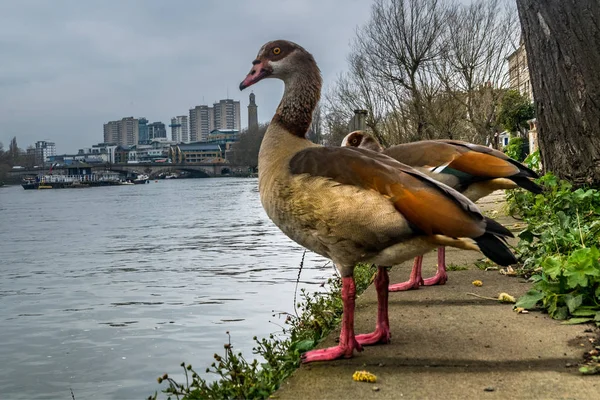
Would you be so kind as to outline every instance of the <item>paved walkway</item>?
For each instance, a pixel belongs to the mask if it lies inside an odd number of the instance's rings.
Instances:
[[[540,313],[516,314],[510,305],[471,296],[466,293],[476,293],[483,296],[495,297],[503,291],[516,297],[526,292],[530,286],[523,279],[502,275],[497,271],[482,271],[472,264],[482,257],[479,253],[447,249],[448,265],[468,266],[469,270],[451,271],[446,285],[390,294],[390,321],[392,332],[392,344],[369,347],[351,359],[303,365],[272,397],[279,399],[555,399],[600,399],[600,376],[580,376],[577,365],[584,351],[592,349],[589,339],[597,335],[597,331],[589,332],[590,326],[561,324]],[[370,287],[357,301],[355,325],[358,333],[371,332],[375,327],[377,305],[375,287]],[[478,202],[484,212],[495,214],[494,210],[503,207],[502,195],[492,195]],[[394,283],[407,279],[412,263],[408,262],[390,272],[390,280]],[[352,374],[358,370],[366,370],[376,375],[378,380],[375,384],[352,381]],[[424,260],[424,277],[435,272],[436,254],[431,252]],[[320,347],[333,346],[340,331],[333,331]],[[499,221],[509,228],[514,227],[515,219],[495,216]],[[483,286],[477,288],[471,284],[475,279],[483,281]]]

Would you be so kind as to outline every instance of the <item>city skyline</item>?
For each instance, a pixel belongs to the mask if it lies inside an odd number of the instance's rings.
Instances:
[[[139,144],[149,144],[153,139],[162,138],[180,143],[200,142],[207,141],[210,133],[215,130],[233,130],[242,131],[240,101],[231,99],[221,99],[210,107],[206,105],[199,105],[189,109],[189,118],[185,115],[175,116],[170,119],[170,139],[166,129],[166,125],[161,121],[151,123],[144,117],[124,117],[120,120],[110,121],[104,124],[102,143],[112,143],[123,146],[131,146]],[[255,102],[255,96],[252,92],[250,96],[249,115],[248,120],[256,122],[257,106]]]
[[[259,49],[268,40],[283,38],[297,42],[314,54],[322,71],[326,86],[347,68],[346,57],[357,26],[366,22],[370,14],[370,2],[333,0],[300,2],[257,0],[251,3],[241,2],[234,7],[217,1],[196,2],[183,0],[175,5],[154,0],[117,3],[96,1],[81,2],[75,8],[70,1],[60,0],[49,3],[30,0],[3,3],[0,7],[3,22],[0,27],[4,40],[0,47],[4,60],[0,82],[0,140],[6,148],[15,135],[22,147],[43,140],[54,141],[60,152],[69,153],[99,141],[102,124],[128,116],[149,118],[150,122],[161,121],[168,125],[172,117],[185,115],[191,105],[211,103],[213,99],[236,97],[238,84],[249,71]],[[283,89],[281,82],[270,80],[254,90],[260,102],[259,122],[268,122],[274,113]],[[245,111],[248,105],[248,97],[243,96],[239,107]],[[241,112],[241,127],[247,126],[247,112]],[[227,16],[227,29],[223,29],[223,16]]]

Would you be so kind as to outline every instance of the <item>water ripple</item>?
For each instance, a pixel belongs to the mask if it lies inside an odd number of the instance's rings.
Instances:
[[[2,327],[0,338],[0,391],[2,398],[19,399],[70,398],[69,387],[73,388],[77,398],[98,398],[105,399],[144,398],[160,388],[153,379],[167,370],[174,371],[183,359],[196,365],[208,366],[227,340],[226,331],[230,331],[235,348],[251,358],[254,335],[265,337],[274,330],[272,309],[293,312],[293,293],[303,250],[283,235],[265,215],[259,201],[256,179],[198,179],[161,181],[154,184],[71,191],[25,191],[18,187],[3,188],[0,225],[12,228],[0,230],[0,274],[0,319]],[[333,272],[332,266],[315,254],[306,254],[299,287],[315,291]]]

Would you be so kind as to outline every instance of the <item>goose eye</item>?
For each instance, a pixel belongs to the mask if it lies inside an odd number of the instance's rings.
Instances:
[[[354,138],[351,140],[351,144],[355,145],[358,144],[358,139],[356,138]]]
[[[277,47],[273,49],[273,54],[278,55],[281,53],[281,49],[278,47]]]

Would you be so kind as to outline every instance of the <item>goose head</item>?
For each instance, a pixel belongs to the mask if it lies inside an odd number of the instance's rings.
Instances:
[[[239,88],[242,90],[266,78],[277,78],[287,82],[296,77],[300,77],[315,72],[320,78],[320,72],[312,55],[298,44],[284,40],[276,40],[264,44],[259,51],[256,59],[252,62],[253,66],[247,76],[240,84]]]
[[[384,148],[380,144],[374,137],[367,133],[363,131],[355,131],[348,134],[343,140],[341,144],[342,147],[355,147],[369,150],[377,152],[383,152]]]

